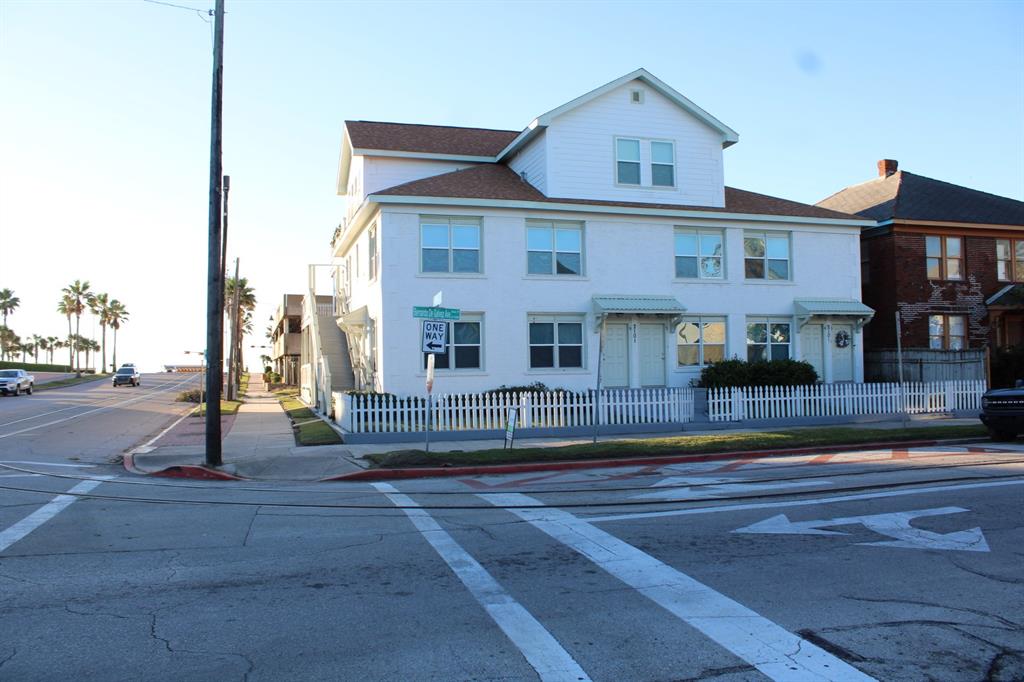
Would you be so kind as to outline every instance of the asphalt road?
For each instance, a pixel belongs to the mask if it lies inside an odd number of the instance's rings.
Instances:
[[[79,463],[106,465],[114,457],[157,433],[169,423],[187,410],[189,406],[174,402],[175,396],[187,387],[199,386],[198,375],[155,373],[142,375],[141,385],[137,387],[121,386],[114,389],[109,379],[34,392],[31,396],[0,396],[0,461],[19,461],[70,464]]]
[[[933,448],[523,475],[363,484],[282,485],[95,476],[101,470],[36,466],[0,471],[0,679],[433,680],[1017,680],[1024,679],[1024,442],[1011,445]]]

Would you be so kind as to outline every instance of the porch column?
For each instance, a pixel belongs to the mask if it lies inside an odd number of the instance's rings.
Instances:
[[[856,328],[851,339],[851,343],[853,355],[854,381],[860,383],[864,383],[864,364],[862,340],[863,328]]]
[[[825,383],[833,383],[832,342],[833,335],[831,322],[826,322],[821,325],[822,333],[824,380]]]
[[[628,341],[627,345],[628,351],[629,375],[629,386],[631,389],[636,388],[640,388],[640,358],[638,340],[638,323],[636,318],[631,318],[627,326],[628,334]]]

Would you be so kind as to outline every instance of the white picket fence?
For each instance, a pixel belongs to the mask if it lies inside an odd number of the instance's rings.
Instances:
[[[440,395],[433,398],[431,429],[437,431],[492,430],[505,428],[510,410],[517,410],[517,429],[529,428],[579,427],[594,426],[596,397],[601,425],[680,423],[692,421],[694,411],[693,390],[689,388],[601,390],[599,396],[593,391],[579,393],[563,391]],[[422,396],[403,397],[383,395],[344,394],[339,392],[334,394],[336,419],[342,428],[351,433],[392,433],[425,431],[427,423],[427,399]]]
[[[916,414],[979,410],[981,396],[986,390],[986,382],[982,380],[951,380],[942,382],[914,383],[821,384],[805,386],[753,387],[708,389],[708,417],[711,422],[884,414],[907,413]]]

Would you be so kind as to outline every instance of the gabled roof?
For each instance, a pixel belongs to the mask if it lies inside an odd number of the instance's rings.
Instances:
[[[364,121],[346,121],[345,125],[352,148],[366,150],[415,152],[456,156],[488,157],[493,158],[518,135],[518,131],[446,126]]]
[[[986,304],[991,308],[1024,309],[1024,284],[1009,284],[1004,287],[995,294],[986,300]]]
[[[499,161],[513,154],[549,125],[554,119],[587,103],[633,80],[641,81],[714,130],[722,136],[722,147],[728,147],[738,141],[738,133],[643,68],[640,68],[593,90],[540,116],[529,124],[498,156]]]
[[[690,211],[797,217],[838,220],[856,220],[857,217],[827,209],[729,187],[725,187],[725,207],[714,207],[671,204],[660,204],[547,197],[503,164],[486,164],[406,183],[376,192],[370,197],[411,197],[496,200],[553,204]]]
[[[902,171],[898,171],[890,175],[849,187],[819,202],[817,206],[859,215],[879,221],[896,220],[911,220],[999,225],[1024,225],[1024,202],[992,194]]]

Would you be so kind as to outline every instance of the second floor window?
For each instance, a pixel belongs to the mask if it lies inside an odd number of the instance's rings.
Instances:
[[[582,225],[570,223],[527,223],[527,273],[533,275],[582,275],[582,258],[583,232]]]
[[[421,271],[425,273],[481,273],[481,230],[479,220],[453,217],[449,218],[431,218],[422,218],[421,225]]]
[[[651,185],[661,187],[673,187],[675,183],[675,163],[674,146],[673,142],[651,141]]]
[[[780,360],[790,358],[790,322],[767,320],[748,320],[747,327],[747,347],[748,361],[769,360]]]
[[[996,248],[997,278],[1000,281],[1024,281],[1024,240],[996,239]]]
[[[617,181],[619,184],[640,185],[641,179],[640,140],[619,138],[616,142]]]
[[[966,346],[966,321],[964,315],[952,315],[938,314],[929,316],[929,348],[947,350],[963,350]]]
[[[946,280],[961,280],[963,276],[962,241],[960,237],[925,236],[927,275],[928,279],[935,280],[941,279]]]
[[[763,233],[745,232],[744,240],[745,278],[750,279],[787,280],[791,279],[790,237],[788,233],[779,233],[769,232]]]
[[[677,229],[675,233],[675,273],[677,278],[723,279],[723,236],[722,231]]]

